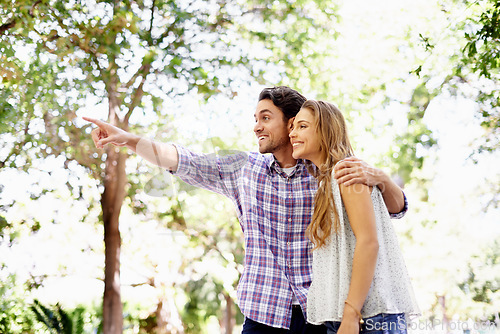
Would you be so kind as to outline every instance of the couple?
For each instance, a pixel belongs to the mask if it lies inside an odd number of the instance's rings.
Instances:
[[[256,110],[254,131],[258,139],[259,153],[238,154],[219,157],[194,153],[179,145],[154,142],[132,134],[99,120],[83,118],[99,126],[91,133],[98,149],[107,144],[127,147],[151,162],[172,172],[186,182],[228,196],[235,205],[245,240],[245,269],[238,286],[238,304],[245,317],[242,333],[356,333],[391,327],[392,332],[404,331],[404,315],[417,312],[409,280],[389,217],[400,217],[407,211],[407,203],[402,190],[384,174],[353,157],[347,136],[343,117],[333,105],[324,102],[308,101],[298,92],[288,87],[265,88],[260,95]]]

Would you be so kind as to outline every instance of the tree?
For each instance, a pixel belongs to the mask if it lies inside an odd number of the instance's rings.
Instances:
[[[84,166],[97,179],[101,179],[103,186],[101,201],[105,248],[105,288],[103,302],[103,327],[105,333],[122,333],[122,309],[120,293],[120,260],[121,240],[119,228],[119,216],[126,194],[127,178],[125,171],[128,152],[109,146],[103,152],[95,152],[88,138],[89,127],[78,123],[76,116],[79,109],[89,103],[89,97],[107,105],[107,118],[110,123],[126,130],[131,129],[131,119],[138,114],[149,112],[163,113],[162,100],[195,91],[206,99],[215,93],[235,94],[233,84],[236,76],[262,78],[267,62],[280,60],[281,67],[289,75],[306,63],[300,51],[314,41],[314,34],[329,28],[328,23],[333,16],[332,6],[319,1],[301,1],[296,3],[255,1],[236,3],[229,1],[194,1],[190,2],[166,0],[140,1],[81,1],[39,0],[34,2],[23,0],[6,2],[1,6],[0,36],[2,91],[1,107],[2,131],[11,133],[4,145],[0,166],[28,168],[32,159],[56,155]],[[239,41],[242,37],[249,41],[244,48]]]
[[[455,12],[444,9],[453,25],[449,34],[454,36],[454,46],[448,56],[452,67],[440,86],[453,94],[461,95],[477,102],[477,115],[485,131],[484,136],[477,141],[474,156],[483,152],[492,152],[499,148],[499,140],[500,116],[499,112],[500,100],[499,90],[500,68],[500,2],[496,0],[467,1],[462,2],[460,11],[466,14],[458,20],[452,16]],[[429,56],[435,53],[435,49],[442,41],[437,41],[428,37],[421,36],[425,49]],[[415,72],[418,76],[423,68],[433,66],[424,62]],[[421,76],[426,82],[434,76],[427,73]]]
[[[471,86],[476,90],[475,97],[479,106],[478,115],[481,120],[481,124],[485,130],[485,135],[478,143],[476,153],[496,151],[500,146],[500,114],[499,110],[500,104],[499,82],[500,76],[500,2],[496,0],[487,0],[475,2],[466,2],[473,12],[463,23],[463,36],[466,41],[462,56],[458,61],[456,76],[461,78],[467,84]]]
[[[473,301],[479,304],[484,308],[483,315],[487,317],[490,322],[495,322],[500,315],[494,305],[498,305],[500,293],[500,272],[498,267],[500,266],[500,243],[496,240],[482,249],[482,252],[472,256],[467,265],[468,269],[468,274],[465,280],[459,284],[460,289]]]
[[[488,214],[494,215],[497,207],[498,179],[497,171],[490,168],[483,176],[479,170],[483,171],[490,161],[485,159],[488,154],[493,161],[498,161],[498,139],[499,67],[500,53],[498,16],[500,3],[496,1],[453,1],[441,3],[442,13],[446,20],[445,29],[434,33],[420,31],[421,59],[412,72],[420,83],[414,94],[419,93],[424,108],[435,103],[440,107],[433,109],[435,114],[446,111],[441,109],[451,108],[459,119],[473,108],[475,116],[467,120],[472,128],[481,126],[484,131],[469,148],[469,157],[453,163],[458,169],[473,163],[482,168],[472,172],[478,174],[470,179],[476,182],[474,190],[466,189],[466,183],[459,177],[455,180],[457,189],[461,188],[462,198],[453,194],[453,187],[448,183],[444,192],[436,191],[438,182],[447,172],[439,171],[440,165],[447,166],[440,161],[449,158],[450,148],[445,149],[446,125],[442,126],[441,142],[432,150],[426,152],[427,165],[412,176],[411,186],[421,198],[421,202],[417,203],[414,224],[404,235],[412,246],[432,252],[428,254],[418,252],[425,262],[415,261],[423,268],[416,274],[434,279],[432,287],[428,286],[423,291],[427,294],[432,291],[435,295],[426,299],[428,317],[442,316],[444,321],[460,316],[478,321],[498,317],[496,309],[492,311],[489,302],[494,303],[497,296],[496,253],[498,246],[495,240],[497,233],[490,233]],[[471,232],[480,226],[483,233],[479,236]],[[471,103],[461,107],[454,99]],[[466,206],[471,199],[479,208]],[[418,176],[426,178],[415,185]],[[493,196],[492,201],[485,201],[486,196]],[[463,138],[471,138],[470,134],[464,133]],[[440,244],[433,250],[431,244]],[[465,207],[458,210],[459,203]],[[484,187],[477,185],[492,183]],[[425,281],[417,277],[416,281]],[[458,148],[459,142],[453,143]],[[448,208],[447,203],[454,203]],[[427,138],[433,138],[427,133]]]

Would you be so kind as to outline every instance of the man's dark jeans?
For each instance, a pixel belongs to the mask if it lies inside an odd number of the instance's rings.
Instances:
[[[326,334],[326,327],[323,325],[314,325],[306,323],[303,313],[300,307],[294,305],[292,309],[292,316],[290,330],[268,326],[254,321],[250,319],[246,318],[243,327],[242,334]]]

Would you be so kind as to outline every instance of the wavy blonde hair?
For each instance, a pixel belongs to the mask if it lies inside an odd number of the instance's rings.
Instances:
[[[337,233],[339,226],[339,216],[334,203],[331,181],[333,168],[337,162],[354,154],[348,136],[345,119],[339,109],[334,105],[328,102],[308,100],[302,105],[302,109],[309,109],[314,117],[314,125],[319,136],[319,149],[326,157],[325,162],[320,166],[314,168],[312,164],[308,164],[308,170],[318,180],[318,190],[315,196],[312,221],[307,228],[306,232],[313,243],[315,249],[324,245],[326,240],[332,232]]]

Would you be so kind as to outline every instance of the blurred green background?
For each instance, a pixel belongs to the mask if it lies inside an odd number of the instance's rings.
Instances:
[[[284,84],[301,91],[306,97],[331,101],[345,113],[357,156],[389,173],[403,186],[411,207],[403,219],[394,221],[423,316],[410,326],[410,332],[455,333],[500,333],[500,214],[498,205],[500,185],[499,127],[500,1],[441,0],[335,1],[188,0],[112,1],[2,0],[0,8],[0,305],[0,333],[121,333],[170,333],[240,333],[243,318],[236,305],[236,288],[244,257],[242,234],[231,203],[221,196],[190,187],[124,149],[95,150],[90,137],[91,126],[80,118],[86,116],[107,120],[130,131],[162,141],[179,143],[200,152],[223,154],[229,150],[258,150],[252,130],[258,94],[265,87]],[[103,297],[105,283],[113,292]]]

